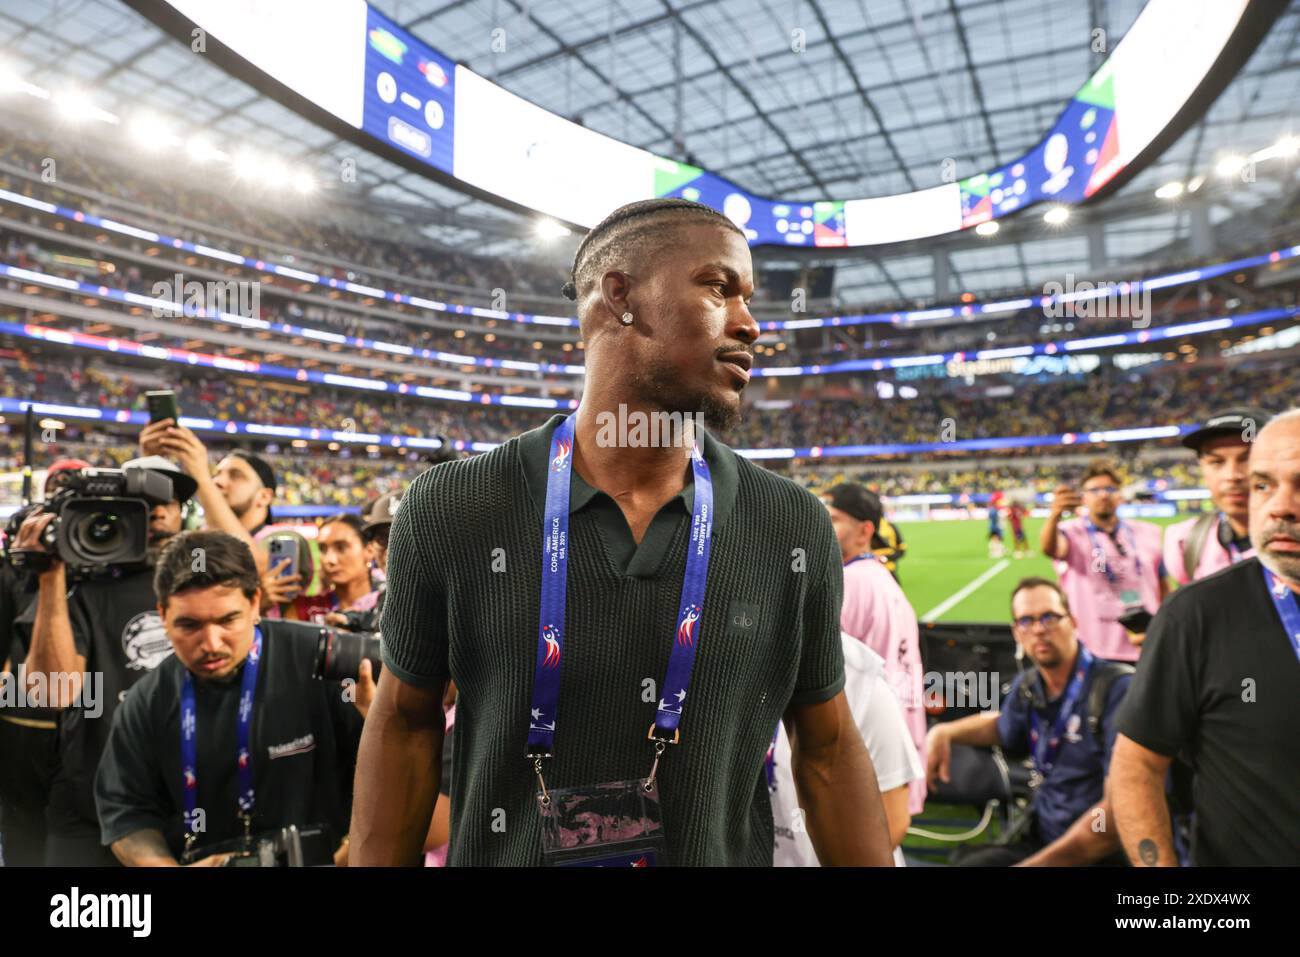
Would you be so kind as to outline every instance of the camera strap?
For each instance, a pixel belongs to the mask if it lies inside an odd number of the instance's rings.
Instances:
[[[552,756],[559,694],[560,667],[565,643],[569,510],[575,418],[572,414],[557,426],[552,438],[543,533],[541,599],[536,665],[526,752],[540,778],[541,758]],[[709,467],[703,455],[700,436],[696,436],[691,456],[695,484],[690,535],[676,627],[662,695],[647,738],[655,742],[655,764],[650,773],[651,784],[665,745],[680,740],[679,727],[696,651],[705,593],[713,518],[713,491]]]
[[[250,834],[254,800],[253,771],[251,761],[250,736],[254,700],[262,648],[262,632],[255,626],[253,643],[244,662],[237,719],[238,777],[239,790],[238,801],[240,816],[244,824],[246,837]],[[197,716],[193,673],[186,669],[183,678],[181,693],[181,751],[183,780],[185,841],[187,850],[197,838]]]
[[[1300,658],[1300,605],[1295,594],[1285,581],[1261,564],[1261,569],[1264,575],[1265,582],[1294,651]]]
[[[1117,526],[1113,535],[1107,535],[1119,550],[1119,536],[1126,531],[1129,537],[1134,561],[1134,574],[1140,584],[1142,577],[1142,563],[1136,535],[1132,528],[1122,521],[1117,521]],[[1105,555],[1104,548],[1099,542],[1097,534],[1098,528],[1090,518],[1084,520],[1084,526],[1090,539],[1094,555],[1099,555],[1103,557],[1102,570],[1109,584],[1113,587],[1117,581],[1117,577]]]

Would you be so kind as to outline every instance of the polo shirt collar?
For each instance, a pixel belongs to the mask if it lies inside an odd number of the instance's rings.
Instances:
[[[565,418],[565,414],[555,414],[541,427],[522,434],[518,439],[520,458],[530,494],[540,516],[545,514],[546,486],[553,432]],[[703,432],[704,457],[710,468],[714,494],[714,529],[722,526],[733,511],[738,484],[738,469],[735,452],[719,441],[706,428]],[[571,514],[586,506],[599,491],[585,482],[575,469],[571,476],[569,510]],[[692,481],[679,494],[688,513],[694,508],[694,485]]]

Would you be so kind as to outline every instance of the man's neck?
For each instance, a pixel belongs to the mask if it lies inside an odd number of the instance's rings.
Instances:
[[[1092,521],[1096,526],[1108,534],[1112,532],[1117,528],[1119,521],[1118,516],[1115,512],[1106,517],[1093,516]]]
[[[1058,664],[1049,668],[1040,666],[1039,671],[1043,678],[1046,694],[1049,700],[1055,699],[1062,694],[1075,667],[1078,656],[1078,646],[1076,642],[1072,653],[1067,657],[1063,656]]]
[[[1223,517],[1231,529],[1235,539],[1240,539],[1248,537],[1248,516],[1243,516],[1239,518],[1225,512],[1222,512]]]
[[[594,488],[607,493],[620,504],[652,504],[656,509],[683,489],[691,473],[689,424],[683,431],[682,445],[629,446],[625,436],[616,436],[613,445],[600,438],[603,430],[608,438],[604,412],[619,418],[616,402],[612,406],[585,398],[577,413],[573,467],[584,480]],[[663,411],[623,401],[627,409],[628,421],[636,411],[644,414],[649,422],[656,423],[655,414]]]

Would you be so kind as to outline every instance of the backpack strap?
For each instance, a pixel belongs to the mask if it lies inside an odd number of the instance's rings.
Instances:
[[[1101,723],[1110,690],[1116,680],[1125,675],[1133,675],[1136,670],[1134,666],[1123,663],[1107,661],[1096,661],[1093,666],[1092,682],[1089,691],[1087,706],[1087,724],[1089,732],[1097,739],[1101,740]]]
[[[1196,521],[1183,545],[1184,572],[1189,579],[1195,579],[1195,570],[1198,566],[1211,530],[1218,518],[1218,514],[1214,511],[1201,515]]]

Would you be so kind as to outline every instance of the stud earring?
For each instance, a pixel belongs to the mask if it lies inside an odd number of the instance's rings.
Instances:
[[[622,324],[627,325],[631,325],[633,321],[633,317],[630,312],[626,312],[622,314],[621,319]]]

